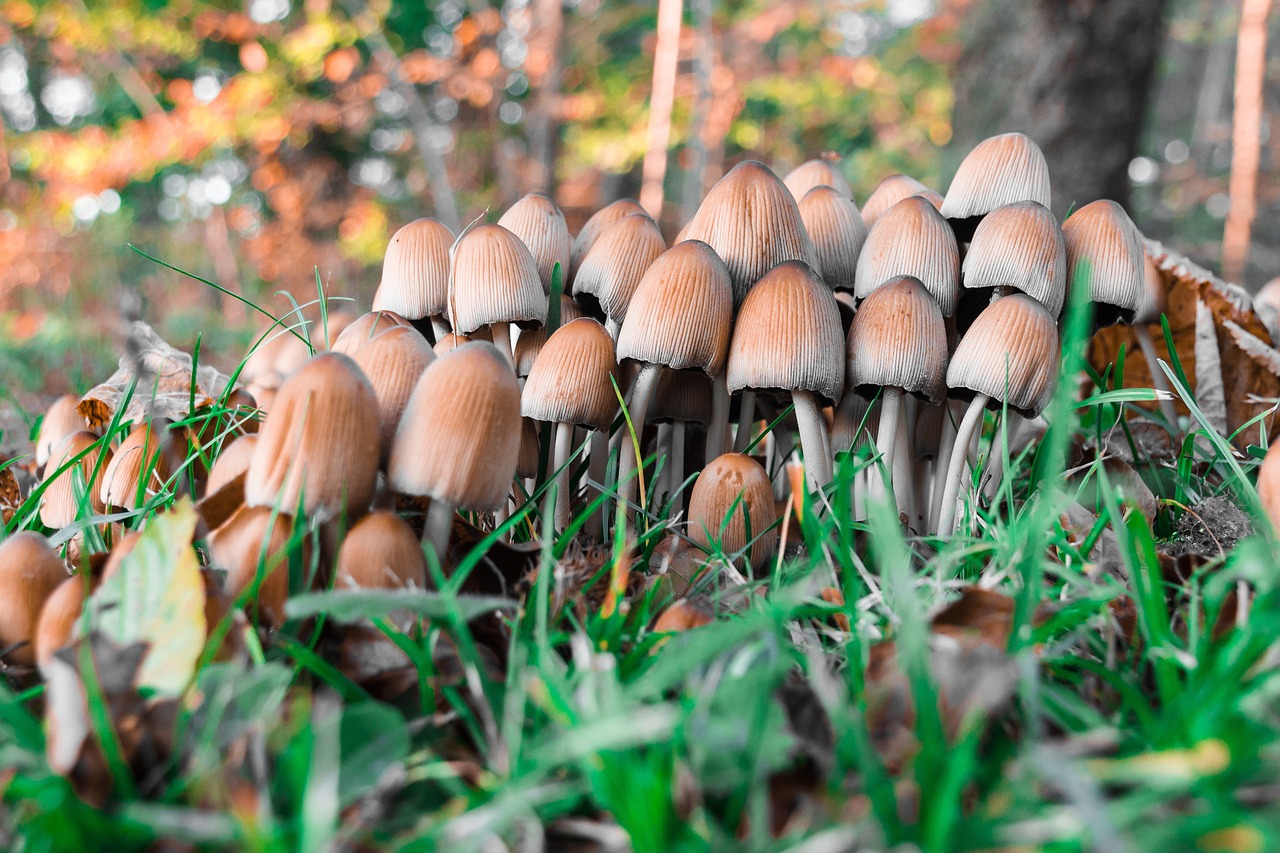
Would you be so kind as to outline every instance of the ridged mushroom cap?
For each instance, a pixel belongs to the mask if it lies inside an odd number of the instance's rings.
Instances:
[[[515,347],[514,356],[516,375],[521,378],[526,378],[546,342],[547,334],[545,326],[531,331],[521,331]],[[576,301],[567,295],[562,294],[560,308],[559,325],[562,326],[584,316],[582,309]]]
[[[434,219],[421,218],[404,225],[393,234],[385,253],[381,281],[373,299],[373,309],[393,311],[407,319],[413,320],[444,315],[447,310],[448,284],[450,266],[449,253],[455,237],[449,227]]]
[[[345,509],[350,518],[363,514],[373,496],[379,455],[378,401],[367,378],[349,357],[338,353],[323,353],[312,359],[281,387],[274,406],[260,428],[259,439],[245,480],[245,495],[248,506],[278,506],[283,511],[294,511],[304,495],[303,509],[309,513],[337,513]]]
[[[716,458],[699,474],[691,493],[689,507],[689,538],[707,552],[719,541],[722,552],[733,554],[744,550],[751,541],[749,564],[757,569],[763,566],[774,552],[777,541],[777,513],[770,478],[762,466],[750,456],[738,453],[727,453]]]
[[[713,395],[711,379],[704,374],[693,371],[664,370],[660,377],[647,414],[647,421],[651,423],[681,422],[708,423],[711,417],[711,403]]]
[[[70,434],[88,429],[86,420],[78,410],[79,399],[72,395],[63,395],[51,404],[41,423],[36,442],[36,467],[43,467],[49,460],[53,448]]]
[[[224,446],[215,461],[209,473],[205,487],[205,495],[211,495],[248,471],[258,439],[256,433],[239,437]]]
[[[961,163],[949,187],[941,209],[943,216],[949,219],[963,219],[982,216],[1001,206],[1022,201],[1034,201],[1051,208],[1051,191],[1048,167],[1041,149],[1033,140],[1021,133],[1006,133],[988,138],[973,148]]]
[[[35,659],[33,643],[41,610],[58,585],[68,577],[65,565],[42,535],[31,531],[22,531],[13,534],[0,543],[0,650],[16,644],[26,644],[5,654],[2,659],[15,664],[30,665]]]
[[[225,588],[230,597],[236,598],[255,582],[260,564],[264,573],[256,599],[260,616],[267,625],[280,626],[285,620],[284,608],[289,594],[290,544],[294,537],[294,521],[289,515],[274,512],[269,506],[242,506],[222,525],[207,537],[212,564],[226,570]],[[303,567],[309,567],[311,551],[309,536],[296,540],[296,556]]]
[[[1011,287],[1026,293],[1046,307],[1053,317],[1059,316],[1066,296],[1067,282],[1066,244],[1062,229],[1050,211],[1038,202],[1025,201],[999,207],[986,215],[978,225],[963,262],[962,273],[963,287],[973,289]]]
[[[576,289],[576,277],[578,268],[595,243],[611,225],[630,215],[648,216],[647,211],[634,199],[620,199],[609,204],[590,216],[572,242],[569,277],[567,283]]]
[[[746,389],[808,390],[832,402],[840,400],[843,389],[845,369],[845,342],[837,304],[832,292],[809,266],[796,260],[780,264],[764,276],[751,291],[741,307],[734,327],[727,365],[727,384],[731,393]]]
[[[394,441],[388,467],[389,483],[398,492],[436,498],[459,507],[488,512],[499,507],[507,498],[516,469],[521,439],[520,388],[510,365],[492,344],[473,341],[439,357],[423,374],[408,403]]]
[[[1167,306],[1167,292],[1163,279],[1151,258],[1144,251],[1143,262],[1143,294],[1142,299],[1135,314],[1134,325],[1145,325],[1159,322],[1161,315],[1165,313]]]
[[[796,167],[784,179],[784,183],[798,203],[816,187],[825,186],[834,190],[842,197],[852,200],[852,190],[848,182],[838,167],[838,163],[827,159],[812,159]]]
[[[533,192],[526,195],[510,207],[499,220],[498,224],[508,229],[526,244],[535,261],[544,289],[549,293],[554,268],[557,263],[561,266],[562,276],[567,274],[571,253],[571,240],[564,214],[549,196],[540,192]]]
[[[376,336],[356,352],[352,357],[372,386],[376,399],[380,430],[381,459],[386,460],[401,416],[418,379],[436,357],[430,343],[413,327],[395,327]]]
[[[815,250],[802,222],[797,202],[783,183],[761,162],[747,160],[733,167],[709,192],[685,232],[686,239],[703,241],[712,247],[724,261],[732,282],[735,305],[741,305],[749,289],[769,271],[784,261],[798,260],[814,266],[818,263]]]
[[[1272,442],[1265,456],[1257,476],[1257,492],[1264,510],[1273,527],[1280,532],[1280,442]]]
[[[608,431],[618,410],[618,404],[613,382],[618,376],[613,342],[603,326],[593,319],[581,318],[560,327],[548,340],[527,378],[522,393],[522,416],[539,421],[579,425]]]
[[[878,288],[862,303],[854,317],[848,336],[847,387],[856,390],[871,387],[897,387],[937,404],[945,398],[948,352],[945,322],[940,310],[925,287],[916,279],[904,276],[889,282]]]
[[[1073,212],[1062,225],[1067,248],[1069,280],[1074,281],[1082,263],[1087,264],[1091,298],[1095,303],[1095,322],[1100,326],[1122,323],[1131,323],[1142,300],[1143,288],[1143,250],[1140,233],[1128,215],[1118,203],[1105,199],[1092,202]]]
[[[451,324],[456,332],[467,335],[484,326],[499,323],[514,323],[523,329],[537,328],[545,323],[548,301],[534,258],[520,238],[501,225],[485,224],[470,230],[461,237],[455,249],[453,265],[453,290],[450,308]]]
[[[182,462],[173,447],[166,423],[153,422],[138,425],[131,430],[116,450],[104,473],[100,493],[101,501],[108,506],[135,509],[167,482]],[[139,495],[140,485],[145,475],[146,482]]]
[[[800,201],[799,208],[803,222],[815,247],[818,260],[818,269],[828,285],[834,289],[854,290],[858,258],[868,234],[868,229],[852,199],[829,186],[818,186],[809,191]]]
[[[936,196],[937,194],[915,178],[900,174],[894,174],[883,179],[861,207],[861,214],[868,228],[872,227],[881,215],[902,200],[915,195],[931,194]]]
[[[99,437],[87,430],[67,435],[52,451],[44,472],[44,481],[47,485],[41,499],[40,517],[43,524],[50,528],[63,528],[76,520],[79,504],[73,466],[59,473],[63,466],[77,457],[88,501],[86,508],[102,514],[107,508],[101,497],[101,487],[113,455],[110,448],[101,445],[93,448]]]
[[[98,582],[91,578],[88,589],[81,575],[66,576],[64,571],[63,579],[48,597],[40,611],[32,643],[35,663],[42,669],[47,666],[54,653],[70,644],[75,626],[82,613],[85,597],[96,589]]]
[[[858,259],[856,281],[856,296],[863,300],[880,285],[902,276],[911,276],[921,281],[938,304],[944,316],[953,316],[958,300],[960,263],[958,247],[952,230],[934,207],[924,197],[912,196],[896,204],[882,215],[871,228]]]
[[[489,327],[483,327],[468,335],[459,335],[449,331],[439,339],[433,347],[433,351],[437,357],[453,350],[466,343],[477,341],[492,342],[491,333]],[[521,331],[521,336],[533,333]]]
[[[311,358],[311,353],[304,339],[312,326],[309,322],[290,319],[283,324],[265,332],[265,336],[252,350],[246,357],[239,379],[247,385],[276,390],[283,381]],[[264,402],[255,394],[259,403]]]
[[[733,321],[733,295],[728,272],[722,260],[706,243],[690,240],[678,244],[665,252],[649,267],[636,290],[619,334],[616,351],[619,362],[626,359],[661,365],[674,369],[697,369],[714,378],[723,370]]]
[[[661,233],[649,216],[629,215],[611,225],[600,237],[582,261],[576,273],[574,289],[575,298],[582,300],[584,294],[594,299],[605,315],[620,324],[625,318],[628,305],[646,270],[667,249]]]
[[[427,566],[421,544],[410,526],[392,511],[375,510],[356,523],[347,533],[338,551],[334,589],[397,589],[407,587],[426,588]]]
[[[375,310],[362,315],[349,324],[332,342],[331,351],[351,356],[378,335],[394,327],[412,327],[409,321],[393,311],[381,311]]]
[[[1030,418],[1038,415],[1048,403],[1054,391],[1059,355],[1058,332],[1055,320],[1039,302],[1024,294],[1016,293],[992,302],[977,318],[961,340],[951,358],[945,379],[954,397],[969,397],[974,392],[985,394],[994,402],[1007,402],[1010,408]]]

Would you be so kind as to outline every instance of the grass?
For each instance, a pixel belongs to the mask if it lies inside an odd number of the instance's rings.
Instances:
[[[867,520],[853,522],[847,487],[868,456],[840,455],[832,488],[793,505],[786,553],[757,576],[735,581],[722,554],[688,595],[714,615],[709,625],[677,633],[657,634],[653,618],[676,597],[669,582],[647,576],[654,548],[671,530],[669,497],[648,493],[649,529],[584,557],[567,533],[527,547],[499,544],[502,532],[546,532],[554,471],[499,531],[490,532],[447,577],[433,562],[433,591],[298,593],[282,630],[262,633],[230,617],[207,629],[215,637],[182,701],[147,698],[168,715],[149,719],[114,691],[109,670],[92,674],[88,701],[111,784],[91,806],[48,762],[41,708],[51,689],[31,679],[0,682],[0,839],[7,850],[144,849],[163,838],[205,849],[312,850],[354,847],[420,850],[582,845],[652,851],[731,849],[830,851],[853,849],[1077,849],[1264,850],[1280,835],[1277,649],[1280,609],[1276,546],[1267,523],[1232,551],[1176,568],[1171,543],[1185,508],[1222,493],[1256,515],[1255,456],[1241,455],[1206,425],[1184,389],[1198,428],[1174,461],[1137,465],[1162,500],[1154,531],[1108,474],[1096,442],[1066,480],[1068,451],[1123,419],[1152,417],[1135,406],[1145,395],[1102,375],[1082,404],[1075,400],[1087,312],[1076,305],[1062,351],[1068,355],[1045,441],[1007,462],[1010,484],[949,541],[905,534],[887,507],[873,503]],[[403,653],[404,692],[361,678],[333,647],[383,637]],[[200,414],[205,438],[187,461],[215,457],[233,430],[232,414],[219,404]],[[1098,520],[1083,532],[1060,520],[1083,481],[1096,484]],[[133,530],[173,504],[185,471],[117,523]],[[477,594],[487,557],[518,568],[507,590]],[[164,747],[144,755],[120,724],[140,721]],[[288,554],[294,562],[320,526],[304,519],[295,529]],[[8,526],[39,529],[36,495]],[[392,615],[409,610],[425,618],[405,629]],[[1007,438],[997,431],[983,445],[1007,454]],[[85,500],[80,527],[102,527]],[[294,565],[296,587],[319,567]],[[593,504],[574,520],[573,533],[599,508]]]

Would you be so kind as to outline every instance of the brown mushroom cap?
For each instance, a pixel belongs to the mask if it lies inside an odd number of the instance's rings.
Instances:
[[[388,467],[389,482],[396,491],[419,496],[427,495],[455,506],[484,511],[496,510],[507,498],[517,465],[521,436],[520,389],[510,365],[492,344],[473,341],[439,357],[423,374],[408,403],[394,441]]]
[[[963,286],[968,289],[1014,288],[1028,294],[1045,306],[1055,318],[1059,315],[1065,299],[1067,284],[1066,242],[1057,220],[1047,208],[1037,202],[1027,201],[1002,206],[988,213],[978,225],[962,265]]]
[[[1010,408],[1028,417],[1035,417],[1045,408],[1053,394],[1058,366],[1059,348],[1056,321],[1040,303],[1025,294],[1015,293],[992,302],[977,318],[956,347],[947,370],[946,381],[953,395],[962,398],[972,396],[972,392],[984,394],[994,401],[1007,402]]]
[[[813,266],[817,264],[816,252],[802,221],[797,203],[785,185],[761,162],[747,160],[733,167],[709,192],[688,226],[685,237],[690,240],[700,240],[710,245],[724,261],[732,282],[735,305],[740,305],[751,287],[770,270],[784,261],[799,260]]]
[[[338,336],[333,339],[331,351],[351,356],[378,335],[394,327],[412,327],[408,320],[395,312],[387,310],[375,310],[362,315],[346,326]]]
[[[852,200],[852,191],[847,181],[835,162],[827,159],[812,159],[793,169],[784,179],[784,183],[798,203],[816,187],[825,186],[834,190],[845,199]]]
[[[348,531],[339,550],[336,569],[335,588],[394,589],[409,587],[424,588],[426,584],[427,566],[421,544],[410,526],[393,512],[378,509],[364,517]]]
[[[628,359],[680,369],[697,369],[714,378],[723,369],[733,321],[733,297],[729,274],[722,260],[706,243],[691,240],[678,244],[664,253],[649,267],[634,294],[618,338],[617,351],[618,360]]]
[[[72,433],[88,430],[86,419],[78,410],[79,399],[72,395],[63,395],[51,404],[41,423],[36,442],[36,463],[38,468],[46,465],[55,446]]]
[[[393,234],[385,254],[381,281],[373,299],[373,309],[392,311],[409,320],[445,315],[448,295],[449,252],[455,238],[448,226],[431,218],[421,218],[404,225]]]
[[[63,572],[63,579],[50,594],[40,612],[32,642],[35,663],[42,668],[48,665],[54,653],[70,644],[76,625],[82,614],[85,597],[96,589],[98,580],[91,578],[87,591],[84,577],[78,575],[68,576]]]
[[[777,265],[756,284],[742,304],[732,335],[727,366],[727,385],[731,392],[747,389],[810,390],[831,402],[839,400],[843,391],[845,367],[843,329],[834,295],[809,266],[796,260]]]
[[[689,505],[689,538],[705,550],[710,550],[717,540],[725,553],[732,554],[743,551],[753,539],[748,562],[757,570],[767,562],[777,544],[777,514],[771,482],[763,467],[751,457],[740,453],[727,453],[714,459],[699,475],[693,487]]]
[[[938,202],[937,206],[941,206],[941,196],[916,179],[905,175],[895,174],[884,178],[862,206],[861,215],[868,228],[872,228],[881,215],[902,200],[912,196],[920,195],[928,198],[932,202],[935,196]]]
[[[48,484],[42,496],[40,514],[42,523],[49,528],[63,528],[76,520],[79,506],[73,475],[74,469],[70,467],[58,474],[59,470],[71,460],[78,457],[81,474],[88,497],[87,508],[99,513],[105,512],[107,508],[101,497],[101,487],[113,454],[109,447],[103,445],[93,448],[99,437],[88,431],[81,431],[67,436],[55,447],[45,468],[44,481]]]
[[[381,458],[386,459],[400,419],[412,391],[421,375],[435,358],[431,344],[413,327],[396,327],[379,334],[351,356],[369,381],[376,397],[380,431]]]
[[[10,663],[29,665],[35,660],[33,643],[41,610],[58,585],[69,576],[64,564],[41,534],[29,531],[21,531],[0,542],[0,651],[16,644],[26,643],[2,656]]]
[[[647,415],[647,423],[681,422],[708,423],[711,418],[711,405],[713,390],[710,378],[704,374],[694,371],[667,370],[662,373]]]
[[[918,196],[912,196],[896,204],[875,221],[858,257],[855,294],[862,300],[884,283],[902,276],[911,276],[921,281],[938,304],[945,318],[954,314],[958,298],[960,263],[958,247],[953,232],[945,220],[927,200]]]
[[[224,524],[210,534],[207,539],[213,564],[226,569],[226,591],[234,599],[251,586],[261,565],[265,573],[256,599],[263,621],[274,626],[283,624],[285,617],[284,608],[289,592],[291,550],[289,546],[294,537],[294,520],[288,515],[276,513],[268,506],[243,506]],[[309,568],[311,552],[309,537],[301,536],[296,541],[296,558],[304,568]]]
[[[585,295],[594,299],[607,317],[620,324],[625,319],[627,308],[634,293],[649,266],[667,249],[659,228],[648,216],[630,215],[614,223],[600,237],[582,261],[575,276],[574,293],[576,299],[583,300]]]
[[[1048,166],[1038,145],[1022,133],[1006,133],[991,137],[978,144],[962,161],[949,187],[941,209],[942,215],[949,219],[963,219],[982,216],[1004,205],[1025,201],[1035,201],[1047,208],[1051,207],[1051,193]]]
[[[265,408],[268,402],[259,391],[276,391],[284,380],[304,364],[312,355],[305,342],[310,322],[289,318],[284,323],[267,331],[260,342],[255,338],[256,345],[246,357],[239,376],[240,381],[246,384],[257,402]]]
[[[165,423],[154,422],[134,427],[118,447],[104,473],[99,496],[105,505],[135,510],[151,495],[164,486],[182,463]],[[148,478],[146,484],[139,490],[144,475]]]
[[[648,216],[647,211],[633,199],[620,199],[609,204],[595,213],[588,219],[572,242],[568,283],[576,288],[576,276],[578,268],[595,243],[611,225],[629,215],[637,215]]]
[[[466,343],[477,341],[492,342],[491,333],[488,327],[482,327],[470,335],[458,335],[452,332],[448,332],[437,341],[433,348],[434,354],[438,357]]]
[[[533,256],[519,237],[500,225],[486,224],[470,230],[461,237],[455,249],[450,314],[454,331],[468,335],[481,327],[499,323],[513,323],[524,329],[533,329],[545,324],[549,300]]]
[[[1096,303],[1095,320],[1099,325],[1132,322],[1143,296],[1143,249],[1140,233],[1122,207],[1114,201],[1098,200],[1084,206],[1072,213],[1063,224],[1067,250],[1069,280],[1075,280],[1082,263],[1087,264],[1091,298]]]
[[[868,234],[868,229],[851,198],[828,186],[818,186],[809,191],[800,201],[799,208],[803,222],[814,244],[822,277],[832,289],[854,290],[858,257]]]
[[[567,274],[571,253],[571,240],[564,214],[549,196],[540,192],[533,192],[526,195],[510,207],[499,220],[498,224],[508,229],[525,243],[534,259],[544,288],[549,292],[554,268],[557,263],[561,265],[562,275]]]
[[[516,374],[521,378],[527,377],[532,367],[546,342],[546,326],[535,330],[521,332],[515,347],[514,357]],[[585,315],[577,302],[567,295],[562,294],[560,308],[559,325],[563,326]]]
[[[378,402],[370,383],[350,357],[337,353],[321,353],[305,365],[281,387],[274,407],[263,423],[244,485],[247,505],[273,507],[293,511],[304,497],[303,509],[308,512],[338,513],[344,509],[351,517],[363,513],[372,498],[377,472],[380,432]]]
[[[1257,484],[1258,495],[1264,510],[1272,525],[1276,530],[1280,530],[1280,442],[1272,442],[1267,452],[1258,473]]]
[[[609,429],[619,408],[613,383],[618,377],[613,342],[602,325],[590,318],[581,318],[562,326],[550,337],[529,374],[522,393],[522,413],[524,417],[546,422],[580,425],[604,431]]]
[[[945,322],[940,310],[924,286],[916,279],[904,275],[878,288],[864,301],[855,315],[848,336],[848,388],[856,390],[871,386],[899,388],[939,404],[945,398],[948,352]]]

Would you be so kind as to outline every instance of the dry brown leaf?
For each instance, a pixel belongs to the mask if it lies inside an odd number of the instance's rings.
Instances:
[[[1225,434],[1227,430],[1226,400],[1223,380],[1221,354],[1219,349],[1213,314],[1202,299],[1196,302],[1195,339],[1193,351],[1195,359],[1195,394],[1197,404],[1212,427],[1221,434]]]

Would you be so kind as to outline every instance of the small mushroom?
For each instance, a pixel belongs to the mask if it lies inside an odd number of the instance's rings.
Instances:
[[[818,186],[808,192],[800,201],[799,208],[803,222],[814,244],[818,259],[818,268],[825,282],[835,290],[854,290],[858,258],[868,235],[868,229],[853,201],[847,196],[828,186]]]
[[[620,199],[609,204],[589,217],[576,237],[572,241],[569,273],[567,279],[566,293],[576,288],[576,274],[583,260],[597,241],[611,225],[630,215],[640,215],[648,217],[647,211],[634,199]]]
[[[205,495],[212,495],[240,476],[246,474],[250,466],[258,440],[257,433],[238,437],[224,446],[211,467],[205,486]]]
[[[689,538],[703,550],[710,551],[717,542],[722,551],[730,555],[745,551],[750,547],[748,562],[755,571],[761,569],[773,554],[777,544],[776,523],[778,519],[770,477],[758,461],[747,455],[730,452],[717,457],[699,475],[690,497],[689,516]]]
[[[895,174],[884,178],[862,206],[861,211],[862,218],[869,229],[873,227],[876,221],[888,210],[902,200],[914,196],[923,197],[937,208],[941,206],[943,199],[937,192],[930,189],[918,180],[905,175]]]
[[[517,377],[524,379],[528,374],[546,342],[547,331],[545,326],[536,330],[521,332],[518,338],[515,349],[515,369]],[[573,298],[562,294],[560,308],[559,325],[563,326],[579,318],[584,316],[582,309]]]
[[[348,531],[338,552],[335,576],[335,588],[383,589],[422,588],[426,587],[427,567],[421,546],[411,527],[392,511],[376,510],[365,516]]]
[[[860,300],[866,298],[877,288],[902,276],[910,276],[922,282],[938,305],[945,318],[954,315],[958,299],[960,264],[959,251],[952,231],[940,214],[928,201],[918,196],[912,196],[896,204],[882,215],[871,228],[857,262],[856,295]]]
[[[226,571],[226,590],[231,597],[237,598],[258,583],[256,594],[251,594],[249,600],[256,603],[260,617],[265,624],[277,628],[285,622],[285,607],[290,587],[290,563],[295,560],[305,569],[310,568],[312,551],[309,537],[296,529],[294,519],[267,506],[243,506],[233,514],[229,520],[210,534],[207,540],[212,562]]]
[[[1047,208],[1037,202],[1025,201],[999,207],[983,217],[974,234],[962,265],[963,288],[981,291],[983,296],[1001,296],[1016,289],[1041,302],[1055,319],[1060,315],[1067,291],[1067,267],[1066,244],[1061,227]]]
[[[32,531],[21,531],[0,542],[0,659],[16,664],[29,665],[35,661],[33,643],[41,610],[58,585],[67,577],[66,567],[44,537]]]
[[[830,188],[843,198],[852,200],[852,191],[847,180],[838,168],[839,158],[833,155],[829,158],[825,157],[807,161],[794,169],[782,180],[797,202],[801,201],[805,196],[815,188],[824,186]]]
[[[1132,323],[1143,298],[1143,251],[1140,233],[1119,203],[1105,199],[1092,202],[1073,212],[1062,225],[1066,242],[1069,280],[1073,282],[1084,272],[1090,285],[1090,296],[1095,304],[1095,324],[1100,327],[1120,323]]]
[[[106,468],[100,489],[100,499],[105,506],[136,509],[167,485],[183,464],[186,447],[177,448],[166,424],[160,420],[135,426],[120,444]]]
[[[436,357],[429,343],[416,329],[409,327],[395,327],[376,336],[353,354],[352,358],[369,381],[377,401],[377,411],[380,427],[380,460],[385,463],[400,419],[412,391],[421,375]]]
[[[560,264],[562,276],[566,274],[571,254],[571,239],[564,215],[549,196],[540,192],[534,192],[526,195],[509,208],[498,221],[499,225],[509,230],[525,243],[534,259],[544,288],[549,294],[554,267]]]
[[[351,356],[380,334],[394,327],[411,327],[412,325],[408,320],[395,312],[387,310],[375,310],[360,316],[346,327],[333,341],[331,351]]]
[[[69,645],[73,637],[76,625],[82,615],[84,602],[97,588],[99,581],[90,574],[86,583],[86,576],[81,574],[69,576],[63,571],[61,580],[49,596],[40,611],[32,642],[35,663],[42,671],[46,669],[55,652]]]
[[[454,332],[471,337],[480,328],[490,328],[495,345],[510,365],[514,359],[511,337],[511,324],[526,330],[535,329],[545,324],[548,310],[548,297],[533,256],[519,237],[500,225],[486,224],[470,229],[460,237],[454,251],[449,312]]]
[[[42,468],[46,465],[55,446],[72,433],[89,430],[85,419],[78,409],[79,399],[72,395],[63,395],[53,402],[42,419],[36,442],[36,466]]]
[[[1024,201],[1034,201],[1047,208],[1051,207],[1051,192],[1049,172],[1043,153],[1035,142],[1022,133],[1004,133],[987,139],[975,146],[961,163],[949,187],[941,208],[942,215],[952,222],[960,241],[967,242],[982,217],[1001,206]]]
[[[595,303],[606,318],[606,327],[612,339],[616,340],[629,303],[648,267],[667,249],[661,233],[649,216],[631,215],[616,222],[599,238],[579,266],[575,278],[574,298],[586,306]]]
[[[447,311],[450,264],[450,249],[456,239],[449,227],[434,219],[421,218],[404,225],[393,234],[384,257],[381,281],[373,299],[373,311],[392,311],[409,321],[429,319],[437,339],[449,330],[443,321]]]
[[[101,497],[101,490],[107,468],[113,456],[111,449],[92,432],[82,431],[67,436],[52,451],[44,472],[45,489],[41,501],[40,518],[45,526],[55,529],[65,527],[78,519],[82,501],[80,495],[84,495],[85,507],[102,514],[107,508]],[[79,464],[79,477],[81,485],[76,483],[74,464]]]

